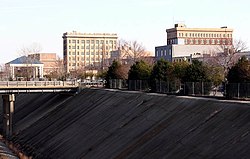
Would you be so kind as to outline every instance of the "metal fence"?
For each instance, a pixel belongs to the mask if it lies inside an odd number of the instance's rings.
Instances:
[[[226,97],[231,99],[234,98],[243,99],[250,98],[250,83],[228,83],[226,86]]]
[[[127,80],[117,79],[110,79],[108,83],[108,87],[114,89],[127,89],[128,87]]]
[[[150,87],[150,81],[148,80],[128,80],[128,90],[139,91],[149,91]]]
[[[129,80],[113,79],[109,81],[109,88],[120,89],[125,89],[137,91],[145,91],[150,92],[148,91],[159,93],[173,94],[180,95],[206,96],[217,96],[221,97],[224,96],[228,98],[239,98],[237,99],[246,98],[250,98],[250,83],[230,83],[225,85],[223,84],[219,85],[221,86],[216,86],[211,82],[188,82],[182,83],[179,81],[155,81],[153,82],[149,80]]]

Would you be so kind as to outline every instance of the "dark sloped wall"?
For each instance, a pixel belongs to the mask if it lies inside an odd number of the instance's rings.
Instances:
[[[249,104],[229,102],[216,101],[208,99],[199,99],[170,96],[104,90],[86,89],[77,95],[73,96],[50,94],[38,94],[18,95],[16,101],[16,107],[14,121],[14,135],[11,140],[26,154],[35,158],[51,158],[55,159],[64,158],[70,159],[81,158],[108,158],[146,158],[150,159],[163,158],[193,158],[249,158],[250,146],[249,147],[250,139],[249,135],[250,129],[250,109]]]

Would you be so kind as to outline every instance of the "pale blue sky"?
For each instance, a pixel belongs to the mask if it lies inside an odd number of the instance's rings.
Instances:
[[[244,40],[249,48],[250,44],[250,23],[249,12],[250,1],[246,0],[162,0],[70,0],[0,0],[0,45],[0,63],[5,63],[11,61],[19,56],[18,51],[23,47],[29,46],[33,43],[38,43],[43,47],[42,52],[54,52],[62,57],[62,36],[64,32],[76,31],[84,33],[101,33],[105,32],[110,33],[117,33],[120,38],[127,40],[135,40],[143,44],[147,50],[154,51],[154,46],[166,45],[166,29],[173,27],[174,23],[183,22],[189,27],[202,27],[217,28],[223,26],[227,26],[234,29],[234,38]]]

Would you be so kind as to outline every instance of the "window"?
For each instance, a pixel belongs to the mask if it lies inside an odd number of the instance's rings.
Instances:
[[[206,39],[206,44],[209,44],[209,39]]]
[[[106,44],[108,44],[108,41],[106,41]]]
[[[215,44],[215,40],[213,38],[212,40],[212,44]]]
[[[71,55],[71,52],[69,50],[69,55]]]
[[[72,49],[75,49],[75,46],[72,46]]]
[[[81,52],[81,55],[84,55],[84,52]]]
[[[81,46],[81,49],[84,49],[84,46]]]
[[[220,40],[218,38],[217,43],[218,44],[220,44]]]
[[[85,40],[81,40],[81,43],[84,44],[85,42]]]
[[[76,40],[72,40],[72,43],[76,43]]]
[[[204,44],[204,39],[202,39],[201,42],[201,44]]]
[[[69,57],[69,61],[71,61],[71,57]]]
[[[89,55],[89,52],[86,52],[86,55]]]
[[[71,46],[69,46],[69,49],[71,49]]]
[[[101,44],[104,44],[104,40],[101,40]]]
[[[90,40],[87,40],[86,43],[89,44],[90,44]]]
[[[96,44],[99,44],[99,40],[96,40]]]
[[[77,40],[78,45],[79,44],[79,40]]]
[[[91,52],[91,55],[94,55],[94,52]]]
[[[92,44],[91,49],[94,49],[94,45],[93,46]]]
[[[79,49],[79,46],[77,46],[77,49]]]
[[[96,45],[96,49],[99,49],[99,47],[100,46]]]
[[[97,53],[96,51],[96,55],[99,55],[98,51]]]
[[[79,55],[79,51],[78,50],[77,55]]]
[[[71,43],[71,40],[69,40],[69,43]]]
[[[94,44],[94,40],[91,40],[91,44]]]
[[[90,48],[89,44],[87,47],[86,45],[86,49],[89,49]]]

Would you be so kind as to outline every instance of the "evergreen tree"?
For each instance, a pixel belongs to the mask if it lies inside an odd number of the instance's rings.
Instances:
[[[229,71],[228,75],[227,76],[228,82],[233,83],[237,83],[250,82],[250,70],[249,65],[250,67],[250,62],[245,58],[247,57],[242,57]]]
[[[189,65],[186,69],[184,77],[184,81],[187,82],[197,82],[206,81],[206,82],[210,81],[208,73],[208,68],[204,65],[203,64],[203,63],[197,60],[193,60],[191,65]]]
[[[131,66],[128,74],[128,79],[131,80],[146,80],[150,78],[151,70],[152,70],[150,65],[149,65],[145,62],[141,60],[142,61],[137,61],[136,63]]]

